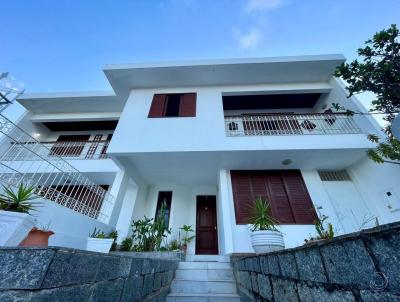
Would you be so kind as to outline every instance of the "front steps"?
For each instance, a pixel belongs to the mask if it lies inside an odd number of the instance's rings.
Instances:
[[[186,262],[180,262],[175,277],[171,285],[171,290],[167,298],[167,302],[181,302],[185,301],[208,302],[240,302],[240,298],[237,294],[236,284],[231,266],[230,267],[229,257],[217,255],[186,255]]]

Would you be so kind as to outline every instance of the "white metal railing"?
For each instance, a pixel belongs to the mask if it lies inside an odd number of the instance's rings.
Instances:
[[[47,147],[37,151],[44,153],[39,155],[47,158],[60,157],[67,159],[103,159],[107,158],[106,152],[110,141],[106,140],[101,141],[76,141],[40,142],[44,147]],[[28,144],[32,144],[32,142],[14,142],[10,142],[9,150],[7,152],[8,156],[3,157],[3,160],[20,160],[20,158],[24,160],[35,160],[37,154],[32,153],[25,145]],[[19,154],[16,157],[15,154]]]
[[[16,187],[23,183],[26,185],[35,187],[37,195],[83,214],[100,220],[106,223],[108,215],[101,209],[108,208],[114,204],[114,197],[108,192],[100,186],[96,184],[76,169],[54,151],[37,141],[2,115],[0,115],[0,182],[4,184]],[[10,148],[10,145],[19,147],[16,148]]]
[[[225,127],[227,136],[252,136],[259,135],[263,136],[276,135],[318,135],[341,134],[349,134],[362,133],[362,131],[357,125],[351,116],[341,113],[328,113],[314,114],[260,114],[256,115],[246,114],[238,116],[225,116]]]

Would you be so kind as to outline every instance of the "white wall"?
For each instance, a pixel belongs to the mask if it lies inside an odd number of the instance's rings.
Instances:
[[[89,217],[57,204],[51,201],[42,199],[38,199],[37,201],[42,202],[39,212],[34,211],[31,213],[37,221],[37,226],[40,227],[49,225],[49,229],[55,233],[51,238],[50,236],[49,245],[82,249],[86,249],[86,244],[88,236],[95,228],[105,232],[110,232],[113,228],[97,220]]]
[[[129,181],[124,196],[119,213],[118,219],[116,225],[116,229],[118,232],[118,243],[121,243],[128,235],[130,231],[130,225],[131,225],[134,208],[139,196],[139,188],[133,181]]]
[[[398,221],[400,220],[400,165],[386,163],[384,164],[378,164],[366,157],[348,169],[348,170],[359,192],[368,203],[374,216],[378,217],[379,223],[382,224]]]
[[[285,136],[226,137],[225,128],[222,94],[226,92],[255,91],[296,92],[307,91],[326,91],[326,87],[330,87],[328,83],[306,83],[304,84],[294,84],[212,87],[193,87],[170,89],[147,89],[133,90],[130,94],[113,137],[109,150],[113,154],[123,154],[139,152],[193,151],[246,150],[273,150],[343,148],[366,148],[372,146],[365,136],[355,134],[322,136],[324,135],[292,136],[290,140]],[[177,118],[147,118],[154,93],[183,93],[185,92],[197,92],[196,117]],[[126,139],[139,137],[142,139]]]

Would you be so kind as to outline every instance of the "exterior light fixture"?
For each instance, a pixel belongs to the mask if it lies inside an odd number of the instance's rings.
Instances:
[[[282,165],[290,165],[293,161],[290,159],[286,159],[282,161]]]

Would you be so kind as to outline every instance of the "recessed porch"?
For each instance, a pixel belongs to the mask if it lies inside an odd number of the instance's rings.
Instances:
[[[147,193],[140,199],[136,199],[132,213],[132,219],[140,219],[144,216],[154,217],[157,210],[158,197],[160,192],[168,191],[172,192],[170,219],[170,225],[173,229],[171,239],[177,238],[179,228],[184,224],[192,225],[194,231],[198,225],[196,203],[199,196],[216,196],[216,205],[218,248],[218,253],[223,254],[235,252],[253,252],[250,243],[248,226],[244,224],[238,224],[235,217],[234,201],[230,176],[230,170],[300,170],[311,199],[315,207],[331,217],[340,232],[344,233],[357,226],[343,222],[355,217],[337,215],[338,211],[342,213],[358,207],[361,216],[374,211],[365,199],[365,194],[356,193],[360,188],[351,182],[342,186],[347,186],[343,191],[339,187],[338,192],[347,192],[347,196],[335,194],[334,186],[327,186],[319,176],[318,171],[332,170],[336,171],[350,169],[365,156],[365,149],[342,149],[337,150],[236,151],[226,152],[193,152],[145,153],[116,157],[120,164],[126,168],[127,172],[134,171],[132,177],[140,180],[143,186],[147,187]],[[285,235],[286,247],[292,247],[302,245],[304,239],[314,234],[314,225],[310,222],[305,224],[289,223],[282,225],[281,229]],[[331,204],[333,200],[355,201],[348,207],[334,208]],[[189,244],[188,254],[196,254],[196,240]],[[127,219],[125,226],[127,233],[129,228]]]

